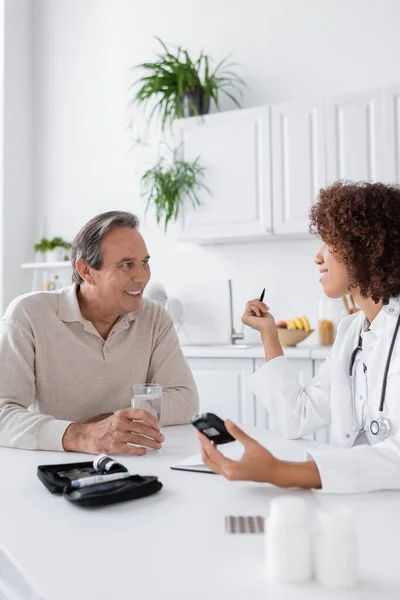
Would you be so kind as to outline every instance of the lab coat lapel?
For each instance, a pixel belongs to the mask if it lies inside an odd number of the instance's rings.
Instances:
[[[332,385],[332,431],[335,443],[349,447],[351,447],[358,433],[353,431],[353,413],[352,404],[351,381],[349,375],[349,368],[351,356],[358,343],[360,329],[364,318],[364,314],[360,314],[360,318],[356,318],[351,325],[348,335],[348,343],[339,345],[335,351],[336,356],[333,362],[335,369]]]

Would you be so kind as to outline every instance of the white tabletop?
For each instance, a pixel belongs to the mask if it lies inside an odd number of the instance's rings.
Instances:
[[[264,600],[268,597],[275,600],[357,598],[364,600],[400,598],[400,572],[398,561],[400,492],[387,492],[350,496],[335,496],[311,491],[281,490],[265,484],[228,482],[219,476],[170,470],[170,465],[197,451],[197,443],[191,426],[165,428],[166,442],[161,452],[138,458],[119,457],[132,473],[157,475],[165,486],[160,492],[150,497],[95,509],[81,508],[70,504],[64,498],[50,494],[36,476],[36,465],[87,460],[87,455],[25,451],[0,448],[1,480],[0,505],[0,578],[15,567],[14,582],[21,587],[29,580],[38,594],[26,590],[15,596],[24,600],[126,600],[130,599],[213,600]],[[312,505],[326,507],[340,504],[352,507],[356,514],[363,582],[356,590],[339,593],[313,583],[289,588],[268,583],[265,576],[263,534],[229,535],[224,532],[224,515],[268,515],[269,500],[278,494],[300,495]],[[264,431],[256,433],[279,457],[302,461],[306,448],[316,444],[309,441],[285,442]]]

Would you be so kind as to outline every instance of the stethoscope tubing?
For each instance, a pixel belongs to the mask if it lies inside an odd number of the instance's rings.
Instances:
[[[396,340],[400,325],[400,314],[399,316],[396,325],[389,351],[387,360],[384,373],[382,386],[380,403],[379,408],[379,412],[382,413],[385,399],[388,373],[393,352]]]

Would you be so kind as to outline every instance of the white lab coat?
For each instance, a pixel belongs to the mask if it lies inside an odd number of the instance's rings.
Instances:
[[[292,439],[300,438],[327,425],[331,425],[333,448],[324,450],[309,450],[309,456],[315,460],[320,473],[323,491],[337,493],[352,493],[386,489],[400,489],[400,330],[397,336],[388,374],[383,415],[390,420],[391,428],[390,435],[385,441],[372,445],[365,444],[352,447],[358,434],[354,426],[349,365],[351,355],[358,342],[359,335],[365,319],[364,313],[360,312],[343,319],[339,325],[335,342],[332,348],[331,357],[324,362],[316,376],[305,386],[301,387],[286,357],[278,357],[268,362],[248,379],[249,387],[270,413],[274,427],[285,437]],[[400,298],[393,298],[378,314],[371,324],[368,343],[369,347],[365,349],[368,359],[368,410],[367,423],[377,418],[385,366],[396,323],[400,312]]]

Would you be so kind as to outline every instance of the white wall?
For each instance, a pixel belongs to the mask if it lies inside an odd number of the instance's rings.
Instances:
[[[33,0],[4,0],[4,103],[3,114],[4,122],[3,141],[4,163],[2,162],[4,172],[3,187],[3,201],[1,218],[2,298],[5,307],[17,295],[29,289],[30,282],[28,274],[21,270],[20,266],[31,252],[34,236],[32,229],[33,201],[32,161],[32,106],[33,62],[32,58],[33,46]]]
[[[49,235],[59,234],[71,239],[82,224],[97,212],[114,208],[143,212],[137,180],[148,156],[143,149],[128,153],[133,135],[127,128],[130,119],[141,128],[141,114],[127,111],[127,83],[133,79],[128,67],[150,58],[157,47],[154,34],[173,44],[182,44],[195,54],[202,48],[218,60],[232,51],[248,84],[242,104],[247,107],[307,96],[355,91],[400,82],[398,65],[400,4],[397,0],[217,0],[205,0],[201,3],[187,0],[37,0],[35,6],[35,196],[39,206],[38,216],[45,216]],[[264,285],[267,290],[266,298],[277,319],[305,314],[315,323],[319,290],[318,275],[312,261],[317,245],[315,241],[281,242],[201,248],[175,243],[172,231],[166,238],[150,219],[141,227],[152,255],[153,278],[164,282],[170,295],[178,295],[187,307],[187,328],[192,342],[229,340],[227,278],[233,278],[237,322],[245,300],[259,294]],[[246,332],[247,340],[255,340],[256,332]],[[225,101],[222,108],[231,109],[232,105]]]
[[[4,289],[3,274],[3,262],[2,257],[4,253],[3,248],[3,228],[1,225],[3,221],[4,191],[4,175],[3,152],[4,140],[3,136],[4,132],[4,53],[4,0],[0,0],[0,141],[1,139],[0,148],[0,315],[3,311],[3,293]]]

